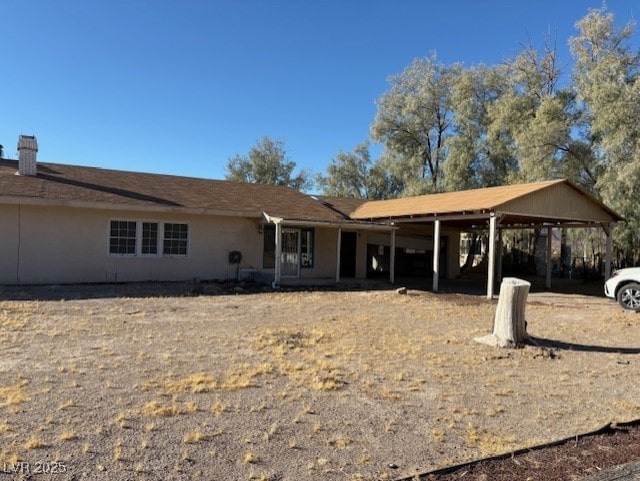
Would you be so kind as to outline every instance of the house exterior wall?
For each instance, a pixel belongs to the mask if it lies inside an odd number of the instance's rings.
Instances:
[[[238,250],[243,256],[239,268],[241,272],[246,269],[259,273],[259,279],[270,282],[275,271],[263,268],[264,239],[257,219],[234,217],[110,210],[42,205],[6,205],[0,205],[0,220],[3,226],[0,248],[0,284],[32,284],[109,282],[207,280],[237,278],[237,265],[228,264],[229,251]],[[188,256],[124,256],[109,254],[110,220],[188,223],[189,227]],[[315,227],[314,232],[314,268],[300,268],[300,279],[335,279],[337,255],[337,227]],[[367,243],[390,244],[390,235],[386,233],[363,230],[357,232],[356,278],[367,278]],[[443,236],[448,236],[448,277],[455,277],[459,272],[458,257],[459,233],[443,228]],[[400,230],[395,244],[399,247],[432,248],[432,241],[403,235]],[[432,227],[424,224],[420,232],[431,236]]]
[[[75,208],[51,206],[3,205],[0,209],[0,219],[3,223],[2,249],[0,253],[1,279],[2,284],[23,284],[168,280],[219,279],[236,277],[236,266],[228,263],[228,253],[233,250],[241,250],[243,257],[240,268],[262,265],[262,237],[258,231],[256,221],[245,218],[190,215]],[[108,254],[110,220],[151,221],[185,223],[189,224],[189,240],[188,255],[168,257],[159,256],[135,257]]]
[[[549,217],[561,219],[569,219],[589,221],[608,222],[615,221],[614,217],[585,195],[563,183],[548,187],[550,188],[518,198],[500,206],[499,210],[506,212],[516,212],[532,216]]]
[[[18,245],[19,233],[18,229],[19,223],[19,215],[20,207],[16,205],[0,205],[0,225],[2,225],[2,233],[0,236],[0,284],[10,284],[15,283],[16,275],[18,267],[18,261],[19,243]]]
[[[336,258],[337,248],[336,244],[337,240],[337,228],[321,228],[315,227],[315,243],[314,247],[315,253],[315,260],[312,268],[300,268],[300,278],[307,279],[315,278],[318,279],[326,278],[328,279],[335,278],[335,272],[337,259]]]

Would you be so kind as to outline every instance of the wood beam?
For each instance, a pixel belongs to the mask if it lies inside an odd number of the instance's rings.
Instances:
[[[546,274],[545,285],[546,289],[551,289],[551,282],[552,260],[552,244],[553,228],[549,225],[546,230],[547,230],[546,258]]]
[[[341,257],[341,242],[342,228],[338,226],[337,235],[337,239],[336,262],[336,283],[337,285],[340,281]]]
[[[396,235],[395,237],[396,232],[394,229],[391,233],[390,246],[390,280],[391,284],[395,284],[395,257]]]
[[[282,246],[282,226],[278,221],[275,225],[275,253],[274,280],[272,286],[273,288],[277,288],[280,284],[281,274],[281,268]]]
[[[614,223],[609,223],[606,229],[605,228],[606,238],[605,263],[605,280],[608,280],[611,276],[612,251],[612,238]]]

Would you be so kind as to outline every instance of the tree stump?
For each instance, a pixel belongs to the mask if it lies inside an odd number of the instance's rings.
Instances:
[[[504,347],[508,347],[512,348],[521,346],[529,339],[526,331],[525,312],[526,301],[531,284],[524,280],[516,278],[504,278],[501,284],[492,333],[481,337],[475,338],[475,341],[492,346]]]

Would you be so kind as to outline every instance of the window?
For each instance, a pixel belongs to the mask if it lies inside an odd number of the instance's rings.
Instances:
[[[158,255],[158,223],[150,222],[142,222],[142,242],[141,253],[144,255]]]
[[[314,241],[315,233],[313,228],[304,228],[299,230],[300,236],[300,268],[313,268],[314,264]],[[263,268],[275,268],[275,225],[265,225],[263,229]]]
[[[110,254],[131,255],[135,255],[136,251],[136,222],[132,221],[110,221],[110,233],[109,252]]]
[[[275,268],[275,225],[265,225],[263,229],[263,268]]]
[[[163,251],[163,255],[187,255],[188,231],[188,224],[170,223],[165,223],[164,226]]]
[[[188,252],[188,223],[169,223],[145,221],[111,220],[109,226],[109,254],[120,255],[155,257],[162,255],[167,256],[186,256]]]
[[[301,268],[313,268],[314,262],[314,229],[301,229]]]

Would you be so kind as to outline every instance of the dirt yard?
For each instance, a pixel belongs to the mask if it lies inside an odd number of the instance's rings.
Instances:
[[[93,299],[0,302],[0,480],[34,477],[39,480],[201,479],[206,480],[371,480],[400,478],[468,460],[527,447],[596,429],[610,421],[629,421],[640,417],[640,315],[625,312],[604,298],[554,294],[531,294],[527,306],[528,331],[541,346],[506,351],[474,343],[473,338],[490,332],[496,304],[480,297],[409,290],[408,295],[381,291],[248,293],[183,297],[109,297]]]

